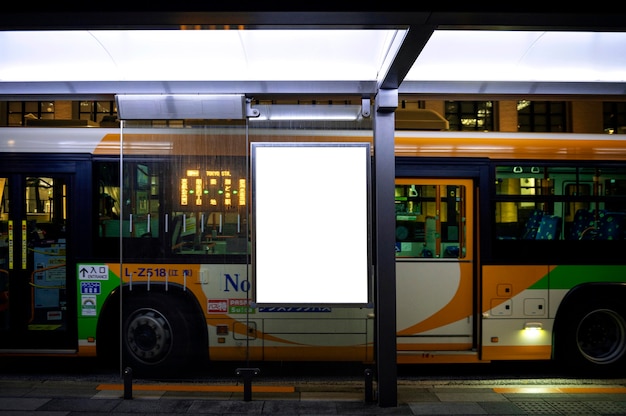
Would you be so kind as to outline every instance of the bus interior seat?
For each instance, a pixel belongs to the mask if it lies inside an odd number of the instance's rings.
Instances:
[[[460,253],[460,250],[458,246],[447,246],[444,251],[443,256],[445,258],[458,258]]]
[[[554,215],[543,214],[541,218],[539,225],[536,232],[536,240],[555,240],[559,239],[561,231],[561,223],[562,225],[561,217]]]
[[[504,231],[507,235],[499,235],[497,239],[504,240],[516,240],[520,239],[525,240],[535,240],[537,232],[541,219],[544,214],[542,210],[537,209],[532,211],[525,223],[523,229],[520,234],[517,223],[512,223],[516,229],[514,233],[509,232],[513,230]],[[511,234],[516,234],[514,235],[509,235]]]
[[[577,210],[574,216],[574,219],[569,229],[568,238],[570,240],[582,240],[586,230],[588,230],[590,227],[594,227],[595,223],[594,214],[586,208],[582,208]]]
[[[624,228],[626,220],[626,214],[619,212],[605,212],[600,214],[597,225],[595,239],[602,240],[620,240],[624,238]]]
[[[536,239],[537,232],[542,218],[544,214],[542,210],[537,209],[532,212],[527,221],[521,238],[524,240],[532,240]]]

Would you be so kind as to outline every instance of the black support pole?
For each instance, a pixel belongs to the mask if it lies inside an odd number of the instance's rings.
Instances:
[[[128,367],[127,366],[124,370],[123,374],[124,386],[124,399],[128,400],[133,399],[132,386],[133,373],[132,368]]]
[[[365,387],[364,385],[365,393],[365,402],[373,402],[374,400],[373,381],[373,371],[370,369],[366,369],[364,373],[365,381]]]
[[[378,383],[378,404],[382,407],[397,407],[397,364],[396,331],[396,293],[395,260],[395,156],[394,148],[395,130],[395,111],[398,101],[398,89],[380,89],[375,100],[376,109],[374,119],[375,219],[375,315],[376,319],[375,338],[375,348]]]
[[[243,377],[244,387],[244,401],[252,401],[252,380],[253,376],[258,375],[261,371],[257,368],[236,368],[236,374]]]

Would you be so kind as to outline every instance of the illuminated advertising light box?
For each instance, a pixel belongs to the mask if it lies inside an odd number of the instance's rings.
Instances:
[[[371,299],[371,260],[370,197],[370,143],[252,143],[252,159],[253,235],[253,301],[258,306],[307,305],[369,306]]]

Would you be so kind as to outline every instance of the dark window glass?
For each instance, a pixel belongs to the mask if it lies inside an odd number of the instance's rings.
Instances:
[[[79,105],[79,118],[82,120],[89,120],[97,123],[108,122],[115,122],[117,114],[117,109],[114,101],[82,101]]]
[[[489,101],[447,101],[445,109],[445,116],[449,123],[449,129],[455,131],[493,131],[494,127],[493,106],[493,102]]]
[[[565,113],[566,109],[565,102],[537,101],[527,101],[523,100],[518,102],[518,131],[523,132],[566,132],[566,118]]]
[[[55,118],[55,113],[54,102],[50,101],[29,101],[23,102],[20,101],[16,102],[9,102],[8,109],[8,126],[24,126],[28,125],[28,120],[41,119],[45,119],[50,120]]]
[[[626,102],[605,102],[603,105],[603,132],[610,134],[626,134]]]

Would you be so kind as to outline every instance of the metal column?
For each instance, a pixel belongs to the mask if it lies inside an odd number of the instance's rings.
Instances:
[[[395,116],[398,100],[398,89],[380,89],[375,99],[374,132],[375,221],[375,313],[376,319],[375,340],[378,388],[378,404],[382,407],[397,407],[397,368],[396,333],[396,288],[395,265],[395,208],[394,204],[395,186],[395,155],[394,150]]]

